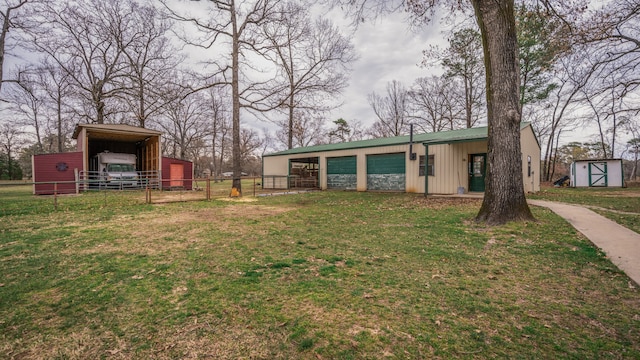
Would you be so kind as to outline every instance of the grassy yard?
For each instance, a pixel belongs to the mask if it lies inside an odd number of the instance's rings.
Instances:
[[[52,210],[49,201],[16,191],[0,194],[0,208],[19,205],[22,210],[0,213],[0,357],[23,359],[168,359],[183,358],[256,359],[551,358],[601,359],[640,358],[640,291],[583,237],[547,209],[532,208],[539,222],[487,228],[471,222],[481,203],[474,199],[425,199],[417,195],[343,192],[323,192],[232,201],[217,200],[144,205],[135,193],[111,194],[104,207],[104,194],[86,194],[65,199],[83,205]]]
[[[544,188],[539,193],[530,195],[529,198],[556,201],[582,205],[586,206],[606,217],[628,228],[640,233],[640,187],[636,186],[627,188],[556,188],[550,187]]]

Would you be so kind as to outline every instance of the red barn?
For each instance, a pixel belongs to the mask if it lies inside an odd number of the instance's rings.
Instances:
[[[83,152],[70,152],[68,153],[45,154],[33,156],[32,161],[34,187],[34,194],[41,195],[54,194],[54,190],[57,185],[57,194],[71,194],[77,192],[76,181],[79,174],[83,169]]]
[[[131,154],[135,155],[136,163],[135,167],[141,179],[144,179],[155,188],[161,188],[165,189],[178,188],[192,190],[193,174],[193,164],[188,161],[160,156],[161,132],[122,124],[77,124],[72,138],[77,139],[77,152],[35,155],[32,161],[34,179],[34,194],[53,194],[55,185],[58,193],[75,193],[79,191],[84,191],[92,176],[97,170],[91,168],[92,160],[98,154],[104,152]]]
[[[192,190],[193,174],[193,163],[189,161],[167,157],[162,157],[162,189],[179,189]]]

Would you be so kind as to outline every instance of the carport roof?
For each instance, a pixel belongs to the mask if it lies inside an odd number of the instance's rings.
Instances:
[[[134,141],[141,141],[154,136],[160,136],[162,133],[158,131],[122,124],[76,124],[72,139],[77,139],[80,133],[83,128],[87,130],[88,137],[95,139]]]
[[[265,157],[270,156],[291,155],[318,152],[332,151],[376,147],[409,144],[410,135],[396,137],[372,139],[332,144],[328,144],[306,147],[296,148],[265,155]],[[488,126],[431,133],[415,134],[413,139],[414,143],[420,143],[430,145],[463,142],[479,141],[486,140],[488,136]],[[530,125],[528,122],[522,122],[520,128],[521,130]]]

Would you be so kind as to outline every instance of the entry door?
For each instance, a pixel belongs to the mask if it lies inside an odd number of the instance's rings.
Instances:
[[[474,154],[470,155],[469,168],[469,191],[474,192],[484,192],[485,190],[486,161],[486,153],[484,154]]]
[[[183,185],[184,166],[183,164],[173,163],[174,164],[170,164],[170,187],[182,187]]]
[[[594,187],[605,187],[608,185],[607,172],[607,162],[594,162],[589,164],[589,186]]]

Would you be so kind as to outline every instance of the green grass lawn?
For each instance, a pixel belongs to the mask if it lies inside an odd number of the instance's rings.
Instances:
[[[481,202],[474,199],[438,199],[406,194],[323,192],[232,201],[214,200],[145,205],[137,193],[108,194],[106,207],[101,193],[69,197],[80,204],[55,211],[27,193],[0,193],[1,208],[17,202],[24,211],[0,212],[0,355],[9,358],[50,359],[112,358],[117,359],[236,358],[281,359],[549,358],[603,359],[640,358],[640,293],[635,285],[583,237],[550,211],[533,207],[538,222],[488,228],[472,222]]]

